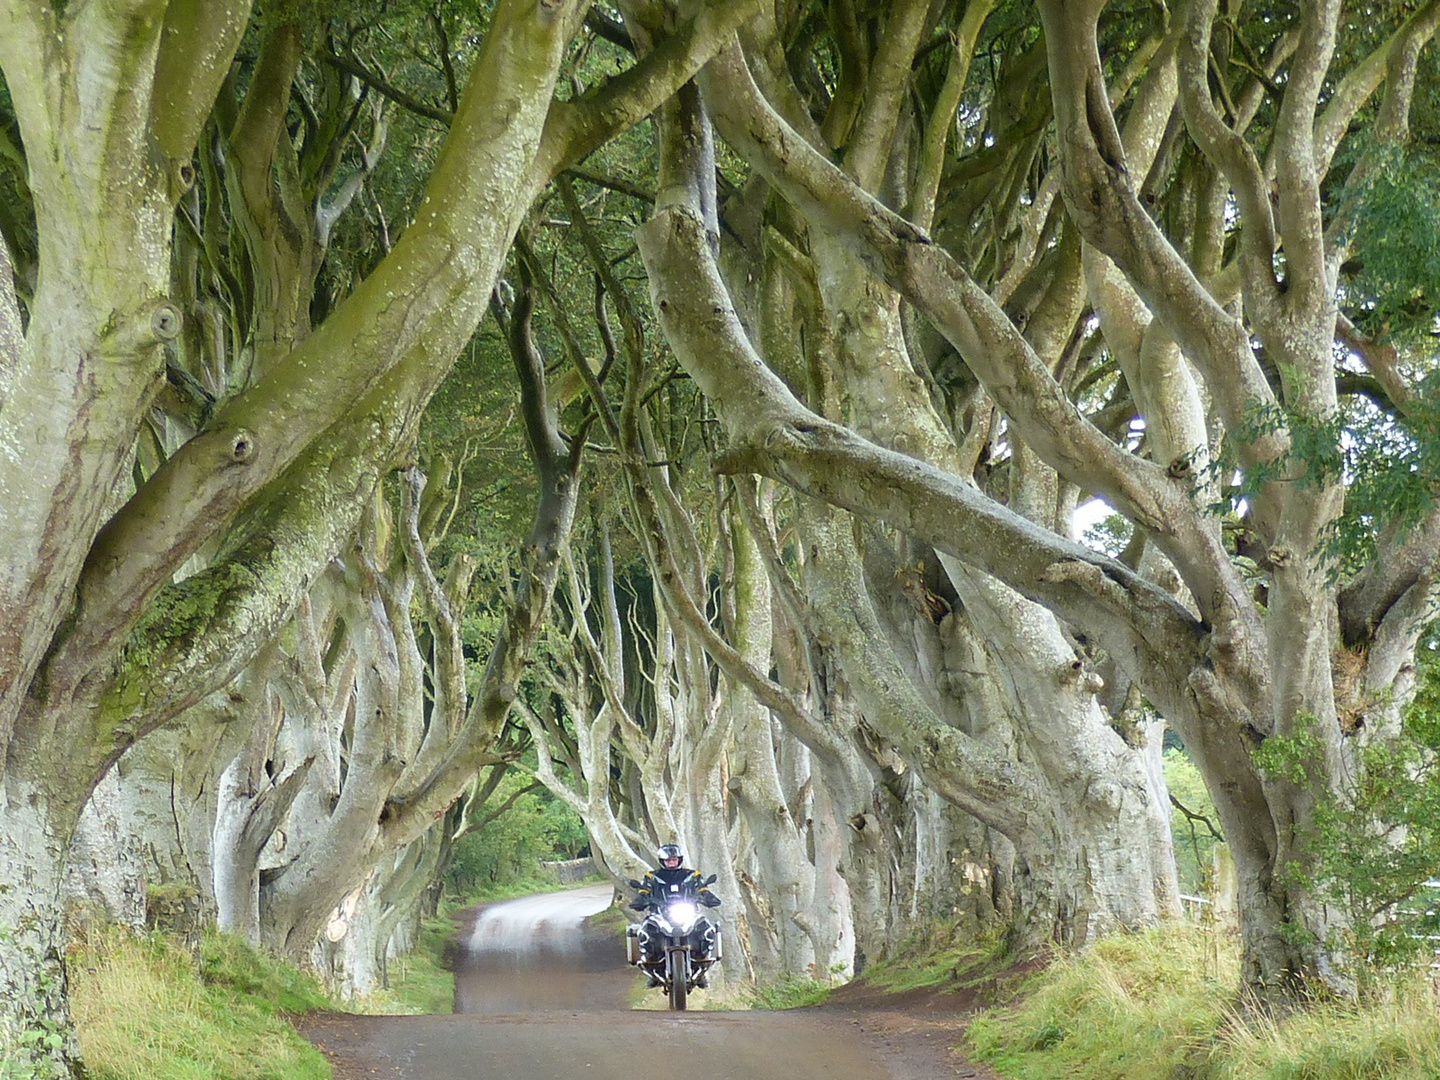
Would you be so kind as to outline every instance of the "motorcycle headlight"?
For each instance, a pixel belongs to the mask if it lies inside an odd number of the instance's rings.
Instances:
[[[686,901],[678,901],[667,905],[665,913],[666,920],[676,930],[686,934],[693,927],[699,916],[699,912],[696,904]]]

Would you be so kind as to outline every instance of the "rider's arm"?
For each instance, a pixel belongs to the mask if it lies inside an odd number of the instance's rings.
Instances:
[[[699,885],[699,882],[703,880],[699,870],[692,872],[697,886],[697,898],[700,903],[706,906],[713,907],[717,907],[721,905],[721,900],[714,894],[704,887]]]
[[[629,906],[634,910],[641,911],[649,909],[654,904],[655,879],[653,874],[646,873],[641,880],[641,887],[636,897]]]

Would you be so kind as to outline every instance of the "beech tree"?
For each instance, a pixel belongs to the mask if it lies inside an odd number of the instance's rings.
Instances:
[[[19,138],[7,143],[34,232],[7,229],[6,273],[0,284],[0,442],[4,447],[0,583],[0,742],[4,747],[0,912],[0,1016],[8,1027],[66,1026],[57,889],[70,837],[93,786],[124,750],[231,678],[279,630],[304,592],[351,535],[380,478],[406,456],[422,409],[486,308],[500,262],[534,195],[553,175],[650,111],[681,85],[750,8],[735,4],[677,21],[643,62],[582,99],[553,101],[556,76],[584,15],[584,4],[517,0],[496,4],[419,206],[384,258],[299,342],[281,327],[256,339],[277,343],[252,384],[217,405],[196,433],[154,469],[133,469],[139,432],[165,381],[167,351],[182,333],[184,317],[171,293],[176,207],[196,180],[195,148],[250,18],[249,2],[175,5],[145,0],[107,5],[9,3],[0,8],[0,60]],[[468,782],[459,759],[450,782],[427,787],[404,811],[418,817],[445,811]],[[71,1049],[46,1049],[48,1070],[65,1073]],[[295,42],[277,42],[273,57],[282,79]],[[512,654],[501,662],[511,679],[523,657]]]
[[[1333,945],[1344,918],[1307,877],[1311,823],[1344,789],[1358,746],[1397,735],[1421,630],[1433,618],[1440,518],[1420,452],[1431,432],[1424,333],[1434,318],[1421,258],[1392,236],[1406,185],[1425,187],[1439,1],[1234,7],[1007,0],[619,5],[619,15],[572,0],[498,0],[476,50],[452,50],[440,15],[434,93],[414,94],[362,55],[361,32],[338,38],[288,10],[255,17],[248,0],[0,1],[4,187],[0,193],[0,1027],[66,1031],[59,887],[82,807],[119,757],[178,716],[223,725],[233,790],[226,919],[258,930],[252,859],[282,806],[317,774],[301,730],[268,800],[245,801],[273,727],[241,732],[213,692],[232,686],[250,721],[266,719],[272,651],[340,554],[351,554],[385,476],[409,464],[422,411],[483,314],[510,246],[536,199],[560,173],[654,201],[638,240],[664,337],[718,422],[709,448],[721,474],[705,551],[646,408],[656,355],[602,245],[580,237],[622,324],[619,393],[567,342],[584,411],[547,398],[536,355],[520,366],[543,491],[514,618],[498,639],[481,699],[422,734],[414,655],[335,692],[382,701],[374,730],[417,761],[375,755],[351,817],[326,819],[378,862],[430,865],[424,829],[450,811],[494,746],[564,559],[586,421],[614,450],[631,529],[654,581],[654,653],[679,682],[634,723],[608,589],[570,573],[571,707],[574,776],[605,779],[580,799],[602,851],[624,865],[644,832],[607,802],[612,748],[633,756],[652,839],[673,829],[721,860],[752,916],[768,908],[779,963],[846,960],[838,928],[854,914],[856,959],[883,954],[908,916],[965,888],[1022,943],[1084,940],[1173,911],[1174,881],[1149,706],[1180,733],[1213,794],[1240,876],[1245,980],[1263,995],[1293,995],[1316,977],[1344,986],[1346,957]],[[434,125],[438,157],[404,221],[360,199],[401,109]],[[370,870],[327,863],[318,844],[297,865],[274,935],[297,952]],[[596,147],[654,113],[659,162],[654,188],[579,166]],[[1134,530],[1118,560],[1070,537],[1077,501],[1103,498]],[[555,89],[580,34],[634,55],[608,83]],[[325,250],[356,207],[374,216],[375,245],[328,275]],[[438,628],[443,607],[414,547],[368,595],[421,585]],[[1356,449],[1380,444],[1398,479],[1375,500],[1353,482]],[[408,617],[372,606],[374,649],[410,634]],[[775,834],[757,824],[799,804],[805,775],[817,811]],[[65,1039],[47,1041],[44,1070],[64,1076],[72,1055]],[[583,232],[582,201],[563,183],[558,197]],[[541,745],[563,727],[539,714],[528,719]],[[710,608],[716,562],[728,572],[721,605]],[[736,851],[763,831],[774,848]]]
[[[1381,154],[1405,141],[1421,53],[1440,17],[1436,4],[1345,14],[1335,2],[1220,21],[1214,3],[1194,2],[1142,16],[1096,3],[1040,3],[1038,24],[1018,5],[995,6],[991,55],[1027,74],[1022,82],[990,79],[965,110],[954,104],[979,39],[960,13],[904,4],[863,15],[864,34],[831,20],[841,73],[832,83],[782,46],[797,23],[754,24],[701,73],[705,104],[723,138],[759,173],[795,224],[783,248],[824,292],[835,287],[839,248],[869,270],[835,317],[831,338],[866,334],[864,363],[834,378],[843,396],[796,399],[795,358],[775,354],[714,258],[716,234],[692,182],[677,174],[640,235],[656,310],[681,361],[714,405],[729,438],[721,469],[772,476],[808,494],[890,524],[936,550],[966,611],[977,612],[1000,583],[1062,620],[1056,642],[1097,646],[1181,735],[1210,786],[1239,870],[1245,982],[1263,996],[1292,996],[1314,979],[1345,985],[1336,929],[1343,919],[1306,876],[1313,813],[1324,800],[1343,800],[1346,771],[1358,744],[1394,733],[1396,712],[1413,690],[1414,644],[1433,613],[1438,518],[1425,492],[1364,521],[1345,518],[1340,433],[1357,415],[1339,395],[1356,387],[1346,368],[1363,364],[1370,395],[1402,431],[1428,359],[1358,333],[1338,309],[1368,306],[1342,275]],[[1074,787],[1036,783],[1043,758],[1026,767],[944,730],[898,744],[942,791],[1010,837],[1025,862],[1043,867],[1067,842],[1040,838]],[[1135,526],[1134,548],[1121,563],[1074,544],[1053,498],[1065,490],[1101,497]],[[994,484],[994,463],[965,449],[997,440],[957,405],[969,386],[984,390],[1002,414],[1007,488]],[[926,37],[954,43],[949,96],[924,97]],[[1369,530],[1369,558],[1339,565],[1326,539],[1350,526]],[[1266,768],[1277,747],[1311,746],[1307,770]],[[1107,364],[1116,393],[1097,402],[1083,368]],[[1099,780],[1084,793],[1092,814],[1122,807]],[[1062,738],[1053,714],[1032,729],[1040,744]],[[1215,511],[1239,476],[1231,516]],[[964,368],[940,381],[951,356]]]

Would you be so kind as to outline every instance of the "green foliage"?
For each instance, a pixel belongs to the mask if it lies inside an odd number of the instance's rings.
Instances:
[[[832,988],[830,984],[807,975],[803,976],[788,974],[777,980],[758,984],[749,989],[749,1000],[753,1008],[767,1010],[782,1010],[806,1007],[823,1004],[829,996]]]
[[[333,1006],[311,979],[252,949],[233,936],[211,933],[202,942],[198,958],[167,935],[156,934],[138,937],[115,927],[97,934],[72,951],[69,961],[72,987],[71,1004],[89,1077],[93,1080],[327,1080],[331,1070],[318,1050],[298,1035],[280,1014]]]
[[[1342,294],[1358,325],[1374,336],[1409,337],[1428,334],[1434,329],[1436,300],[1435,289],[1440,277],[1440,165],[1429,148],[1417,146],[1371,146],[1364,151],[1372,157],[1359,167],[1368,169],[1360,191],[1351,238],[1352,256],[1345,268],[1351,272]]]
[[[1343,411],[1319,418],[1275,403],[1252,403],[1215,460],[1196,473],[1224,494],[1210,509],[1215,513],[1236,514],[1267,485],[1280,481],[1305,487],[1345,483],[1345,512],[1329,526],[1314,552],[1296,552],[1297,556],[1322,558],[1333,583],[1345,579],[1374,558],[1377,537],[1388,528],[1404,533],[1428,515],[1436,499],[1436,477],[1440,475],[1440,372],[1432,372],[1419,381],[1418,392],[1399,417],[1366,401],[1349,403]],[[1242,466],[1239,448],[1282,432],[1288,438],[1288,449],[1268,460]]]
[[[1407,712],[1402,736],[1391,743],[1377,743],[1363,748],[1346,805],[1330,799],[1317,810],[1314,849],[1321,859],[1316,873],[1327,893],[1347,909],[1352,919],[1350,947],[1367,964],[1388,967],[1404,963],[1432,947],[1432,936],[1440,932],[1440,893],[1424,884],[1440,876],[1440,677],[1431,665],[1418,699]]]
[[[1431,935],[1440,933],[1440,892],[1425,885],[1440,876],[1440,666],[1432,662],[1424,667],[1419,693],[1406,712],[1399,737],[1362,746],[1340,790],[1323,796],[1316,808],[1312,828],[1301,838],[1307,866],[1289,868],[1293,878],[1348,914],[1348,925],[1340,944],[1355,960],[1355,972],[1364,991],[1372,989],[1375,970],[1404,966],[1432,947]],[[1320,742],[1310,718],[1290,737],[1268,739],[1255,756],[1258,767],[1269,776],[1320,788]]]
[[[1193,820],[1179,809],[1172,807],[1171,824],[1177,870],[1182,890],[1190,894],[1203,894],[1212,867],[1214,846],[1219,842],[1205,822]],[[1184,750],[1174,747],[1164,751],[1163,767],[1167,787],[1172,797],[1193,814],[1204,818],[1218,827],[1218,817],[1199,770]]]
[[[1440,477],[1440,373],[1432,372],[1419,381],[1418,392],[1399,419],[1366,403],[1352,408],[1346,426],[1344,471],[1347,483],[1345,513],[1325,538],[1326,551],[1341,575],[1348,575],[1374,557],[1377,533],[1387,525],[1399,529],[1402,535],[1429,514],[1436,497],[1436,477]]]
[[[1111,513],[1085,530],[1081,541],[1091,548],[1100,551],[1113,558],[1118,558],[1130,542],[1134,529],[1133,525],[1125,518],[1118,514]]]
[[[1323,744],[1315,729],[1316,717],[1301,714],[1295,718],[1293,734],[1286,736],[1274,735],[1267,738],[1252,754],[1257,769],[1267,777],[1284,781],[1297,786],[1306,786],[1312,782],[1323,783],[1325,777],[1318,771],[1323,752]]]
[[[1108,937],[1083,956],[1062,959],[1029,979],[1020,1003],[987,1012],[972,1023],[967,1034],[977,1057],[992,1064],[1006,1080],[1328,1080],[1431,1080],[1440,1073],[1440,1028],[1435,1023],[1436,993],[1425,976],[1409,976],[1386,983],[1385,992],[1364,1005],[1328,1002],[1275,1020],[1238,1007],[1233,996],[1239,980],[1238,943],[1191,924],[1173,924],[1141,933]]]
[[[0,1015],[0,1080],[52,1080],[56,1075],[55,1066],[68,1046],[65,1029],[52,1016],[31,1016],[19,1021]],[[32,944],[16,942],[16,928],[0,921],[0,942],[15,953],[19,964],[29,967],[35,1004],[43,1008],[43,1002],[53,1001],[59,996],[62,973],[57,965],[43,957]],[[7,892],[15,886],[0,882],[0,893]]]
[[[470,822],[479,822],[456,841],[445,875],[446,890],[452,895],[477,900],[555,888],[555,880],[542,874],[540,862],[578,857],[589,844],[581,820],[569,806],[542,790],[522,791],[531,784],[522,774],[507,775],[488,801],[471,811]],[[513,797],[510,805],[491,820],[486,819]]]
[[[50,1024],[33,1022],[22,1026],[6,1018],[0,1018],[0,1080],[50,1080],[52,1073],[41,1070],[49,1067],[40,1063],[52,1061],[65,1049],[65,1035]]]
[[[1211,508],[1215,512],[1231,511],[1243,500],[1252,499],[1268,484],[1283,480],[1304,487],[1323,487],[1341,479],[1345,463],[1341,446],[1343,425],[1339,416],[1315,417],[1277,403],[1252,401],[1245,410],[1241,421],[1230,434],[1222,453],[1210,462],[1196,472],[1225,491],[1225,499]],[[1272,458],[1242,468],[1239,447],[1254,444],[1280,433],[1288,434],[1289,448]],[[1238,475],[1241,479],[1232,485],[1226,482]]]
[[[1313,552],[1296,552],[1297,556],[1320,557],[1332,583],[1342,582],[1374,558],[1378,539],[1385,530],[1397,530],[1401,538],[1429,514],[1437,498],[1436,477],[1440,477],[1440,372],[1431,372],[1418,380],[1417,393],[1405,406],[1404,415],[1393,415],[1366,399],[1348,403],[1341,411],[1319,419],[1275,403],[1252,403],[1213,462],[1197,470],[1198,477],[1224,493],[1210,511],[1235,515],[1267,485],[1281,482],[1312,487],[1345,482],[1345,511],[1329,525]],[[1285,451],[1267,460],[1241,466],[1240,447],[1283,432],[1289,442]]]

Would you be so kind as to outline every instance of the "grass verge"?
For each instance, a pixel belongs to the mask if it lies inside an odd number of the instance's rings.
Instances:
[[[485,887],[471,891],[450,901],[451,907],[456,909],[483,903],[493,903],[530,895],[563,891],[607,883],[609,879],[597,873],[576,881],[560,883],[553,874],[542,871],[538,874],[509,881],[502,885]]]
[[[612,903],[609,907],[585,918],[584,924],[591,932],[599,932],[622,938],[627,926],[638,920],[638,914],[633,914],[625,907]]]
[[[765,1010],[782,1010],[808,1007],[823,1004],[828,998],[833,988],[830,984],[808,976],[788,975],[774,981],[760,984],[748,990],[748,1003],[751,1008]]]
[[[955,925],[941,920],[918,930],[906,937],[890,955],[866,968],[857,981],[888,993],[897,994],[919,989],[933,988],[962,989],[989,977],[1010,961],[1005,957],[998,937],[990,936],[972,937],[958,931]]]
[[[404,956],[389,961],[388,988],[371,996],[361,1004],[364,1011],[373,1013],[430,1014],[447,1014],[454,1011],[455,976],[451,966],[457,929],[446,905],[442,905],[441,914],[423,921],[413,949]]]
[[[1178,924],[1106,939],[1082,956],[1061,959],[1028,979],[1018,1003],[986,1012],[972,1023],[967,1036],[975,1055],[1011,1080],[1434,1080],[1440,1076],[1440,1029],[1436,1023],[1437,995],[1426,972],[1395,980],[1388,993],[1369,1004],[1323,1003],[1276,1021],[1241,1015],[1233,1006],[1239,981],[1238,950],[1232,939],[1194,924]]]
[[[947,992],[968,992],[993,1000],[997,974],[1006,964],[997,940],[966,937],[953,923],[939,921],[914,932],[899,944],[893,954],[869,966],[860,977],[846,984],[841,996],[851,998],[902,994],[910,991],[932,989]],[[762,1009],[789,1009],[824,1004],[840,986],[832,979],[809,974],[787,976],[747,989],[743,1007]]]
[[[70,953],[71,1005],[89,1080],[328,1080],[332,1073],[322,1054],[293,1030],[283,1014],[335,1007],[313,979],[252,949],[233,936],[207,932],[197,955],[164,934],[135,936],[117,927],[94,931]]]

